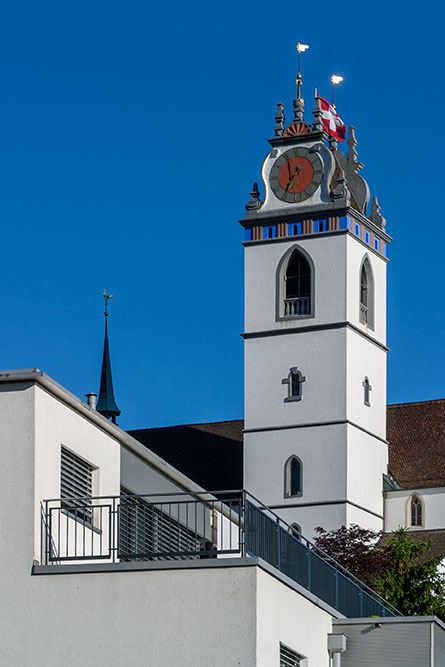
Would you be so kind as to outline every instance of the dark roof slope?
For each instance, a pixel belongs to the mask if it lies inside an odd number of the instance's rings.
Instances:
[[[429,401],[389,405],[387,409],[387,439],[389,443],[389,469],[399,484],[405,488],[416,488],[440,486],[445,486],[445,399],[440,399]]]
[[[244,424],[243,420],[182,425],[159,428],[133,430],[128,432],[136,439],[195,482],[204,488],[212,491],[238,489],[243,489],[243,432]]]
[[[147,447],[207,490],[239,489],[243,487],[243,420],[227,421],[133,430],[128,432]],[[387,409],[387,438],[389,442],[389,469],[396,480],[403,488],[415,488],[445,486],[445,399],[430,401],[389,405]]]

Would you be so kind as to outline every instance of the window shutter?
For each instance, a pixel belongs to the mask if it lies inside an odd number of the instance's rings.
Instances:
[[[61,498],[66,499],[73,499],[62,503],[62,507],[72,514],[81,519],[91,522],[92,516],[91,502],[92,490],[92,478],[93,466],[62,446],[61,453]]]
[[[302,664],[303,656],[281,643],[280,644],[280,667],[298,667]]]

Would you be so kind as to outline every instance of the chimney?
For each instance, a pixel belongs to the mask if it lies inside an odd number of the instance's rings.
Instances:
[[[88,405],[91,409],[96,410],[96,404],[97,394],[93,392],[91,392],[85,395],[88,403]]]

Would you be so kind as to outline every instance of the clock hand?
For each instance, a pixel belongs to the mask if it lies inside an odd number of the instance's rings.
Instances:
[[[288,184],[286,188],[287,193],[294,184],[298,184],[298,182],[297,178],[302,168],[301,166],[296,166],[295,164],[294,168],[294,172],[293,176],[290,176],[290,179]],[[290,168],[289,166],[289,170],[290,172]]]

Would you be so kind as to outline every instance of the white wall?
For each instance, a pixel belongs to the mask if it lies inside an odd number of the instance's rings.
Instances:
[[[386,370],[386,352],[371,343],[355,331],[347,330],[346,334],[347,346],[347,418],[357,424],[383,439],[386,439],[386,401],[387,393]],[[370,407],[364,404],[364,390],[363,383],[366,376],[372,388],[369,393],[370,399]]]
[[[312,238],[294,237],[285,242],[267,243],[245,247],[245,332],[252,332],[273,329],[282,329],[342,321],[346,320],[346,235],[326,236],[321,235]],[[280,260],[290,248],[295,246],[301,248],[309,254],[315,266],[314,284],[315,288],[315,317],[276,322],[276,273]]]
[[[87,419],[36,384],[35,391],[35,519],[35,558],[40,560],[40,504],[43,499],[59,499],[61,495],[60,479],[61,469],[61,447],[63,446],[87,461],[98,470],[93,472],[93,496],[111,496],[120,494],[120,446],[118,442]],[[103,520],[107,522],[109,510],[104,509]],[[70,530],[76,528],[75,522],[71,520]],[[83,541],[83,537],[79,530],[78,540]],[[62,521],[61,528],[66,529],[66,522]],[[57,510],[53,517],[62,517]],[[94,541],[98,541],[98,536],[92,536]],[[14,437],[20,438],[19,430]],[[51,503],[55,507],[60,506],[56,503]]]
[[[401,527],[408,528],[413,531],[420,530],[430,530],[445,529],[445,517],[444,513],[445,499],[445,487],[437,487],[412,490],[405,489],[385,492],[385,531],[390,532],[396,530]],[[410,505],[413,494],[419,496],[423,502],[423,525],[419,527],[411,527],[411,518]]]
[[[329,658],[327,648],[327,634],[332,632],[332,619],[328,614],[314,604],[304,599],[297,600],[295,592],[282,584],[259,568],[257,574],[257,667],[279,667],[279,643],[281,642],[306,658],[308,667],[329,667]]]
[[[273,338],[256,338],[245,341],[245,429],[253,428],[300,424],[345,419],[346,415],[346,329],[338,329],[330,331],[311,332],[278,336]],[[289,369],[294,366],[298,367],[306,379],[302,386],[302,400],[287,402],[283,401],[288,395],[288,386],[281,382],[289,375]]]
[[[348,424],[347,429],[348,446],[347,463],[347,494],[349,500],[382,516],[383,512],[383,495],[382,491],[383,481],[383,473],[387,473],[387,444]],[[379,530],[383,527],[381,520]]]
[[[354,324],[362,330],[378,340],[383,344],[386,344],[386,271],[387,264],[385,259],[368,248],[355,237],[349,234],[346,236],[347,242],[347,320]],[[360,323],[359,317],[360,309],[360,272],[362,261],[366,255],[371,265],[374,279],[374,299],[375,303],[374,318],[374,329]]]

